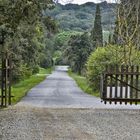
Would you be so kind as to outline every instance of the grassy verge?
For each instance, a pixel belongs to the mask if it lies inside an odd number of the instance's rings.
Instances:
[[[75,80],[77,84],[84,92],[94,96],[99,97],[99,93],[97,92],[93,92],[92,88],[90,87],[86,78],[77,74],[74,73],[69,70],[68,75],[69,73],[69,77],[70,76]]]
[[[50,74],[52,72],[52,68],[44,69],[45,68],[40,68],[40,70],[39,74]]]
[[[47,69],[40,68],[40,72],[38,74],[34,75],[29,78],[19,82],[20,83],[18,83],[14,85],[13,84],[12,90],[12,94],[14,97],[12,99],[12,103],[14,104],[21,100],[21,98],[22,98],[26,95],[29,90],[44,80],[45,80],[46,76],[45,74],[50,74],[52,69],[51,68]]]

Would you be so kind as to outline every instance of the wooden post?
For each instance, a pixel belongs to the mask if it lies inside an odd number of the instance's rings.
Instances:
[[[6,107],[7,105],[11,105],[11,60],[9,58],[7,53],[5,54],[6,55],[2,54],[2,61],[1,76],[1,107]]]
[[[1,107],[5,106],[4,105],[4,70],[3,72],[4,63],[3,52],[2,54],[2,63],[1,74],[2,72],[1,77]]]
[[[138,90],[139,84],[139,76],[140,75],[136,74],[136,87]],[[139,66],[136,66],[136,73],[139,73]],[[136,92],[135,99],[138,99],[138,91],[137,89]],[[134,103],[137,104],[137,102]]]
[[[118,79],[117,81],[118,77],[118,73],[117,75],[118,71],[118,65],[116,65],[115,70],[115,98],[117,98],[118,88]],[[116,100],[115,103],[116,104],[117,104]]]
[[[104,80],[103,93],[103,98],[106,99],[107,97],[107,75],[106,73],[104,76]],[[107,73],[108,71],[108,66],[106,65],[105,73],[106,72]],[[108,102],[105,101],[104,103],[106,104]]]
[[[123,85],[124,87],[123,83],[120,82],[120,98],[122,98],[123,90]],[[121,70],[121,81],[123,81],[123,74],[124,66],[122,64],[121,68],[120,72]],[[121,100],[120,103],[121,104],[122,104]]]
[[[4,70],[5,74],[5,108],[7,105],[7,90],[8,86],[7,88],[8,76],[8,71],[7,73],[8,67],[7,54],[6,55],[5,62],[5,66]]]
[[[12,77],[11,73],[12,75],[11,68],[11,58],[9,58],[8,62],[9,64],[8,65],[9,67],[8,72],[9,82],[9,86],[8,84],[9,88],[8,93],[8,98],[9,96],[8,101],[9,105],[11,105],[11,83]]]
[[[129,66],[126,66],[126,76],[125,74],[126,78],[125,91],[125,99],[129,98],[128,97],[128,84],[127,86],[128,82],[128,74]],[[127,104],[127,102],[124,103]]]
[[[134,81],[133,83],[134,79],[133,74],[131,74],[130,84],[133,86],[133,85]],[[130,91],[130,98],[133,99],[133,88],[131,86]],[[131,73],[135,72],[134,71],[134,66],[131,66]],[[129,103],[132,104],[132,102]]]

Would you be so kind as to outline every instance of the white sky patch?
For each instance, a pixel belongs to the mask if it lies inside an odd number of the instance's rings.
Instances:
[[[62,4],[66,4],[68,1],[68,3],[79,4],[83,4],[87,2],[91,2],[98,3],[105,1],[105,0],[64,0],[60,0],[61,5]],[[112,3],[116,2],[118,0],[106,0],[107,1],[107,2]]]

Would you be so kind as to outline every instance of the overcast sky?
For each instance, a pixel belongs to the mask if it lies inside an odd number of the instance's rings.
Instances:
[[[106,1],[104,0],[60,0],[62,4],[64,4],[63,1],[72,1],[69,3],[82,4],[87,2],[91,2],[98,3],[102,1]],[[114,2],[116,0],[105,0],[108,2]]]

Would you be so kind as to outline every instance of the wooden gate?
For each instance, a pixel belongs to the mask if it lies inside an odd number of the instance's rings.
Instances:
[[[101,97],[102,101],[104,101],[105,105],[108,101],[111,104],[113,101],[116,105],[118,103],[122,104],[124,102],[125,104],[129,103],[131,104],[135,103],[136,105],[139,101],[140,103],[140,70],[139,66],[114,66],[116,67],[110,66],[106,66],[106,70],[103,73],[101,77]]]
[[[1,66],[0,71],[0,80],[1,78],[0,83],[1,87],[0,98],[0,106],[2,107],[6,107],[7,105],[11,105],[11,96],[12,98],[11,93],[11,59],[7,56],[9,55],[2,55],[2,58],[0,66]]]

